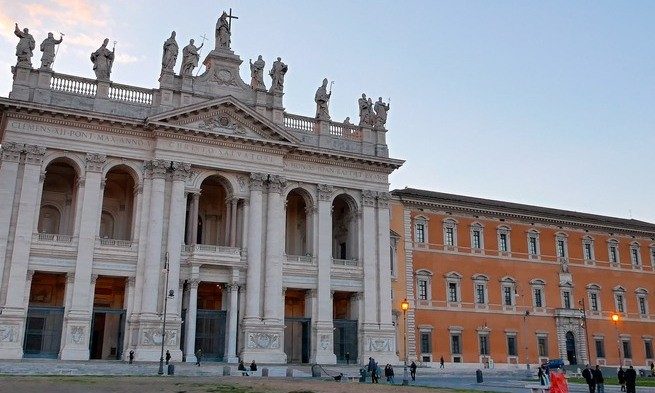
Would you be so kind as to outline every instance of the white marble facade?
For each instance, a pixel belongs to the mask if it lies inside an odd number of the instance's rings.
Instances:
[[[89,359],[94,305],[98,303],[97,283],[108,276],[123,287],[120,307],[125,310],[122,358],[133,350],[137,361],[159,360],[164,296],[169,292],[165,345],[175,360],[194,361],[199,290],[205,282],[220,289],[220,309],[225,311],[224,361],[234,362],[239,358],[266,363],[284,363],[289,359],[285,351],[285,292],[300,290],[304,299],[303,316],[311,320],[309,361],[326,364],[335,363],[333,315],[341,314],[357,322],[357,360],[364,363],[371,355],[382,363],[398,363],[390,303],[388,175],[403,163],[388,156],[384,129],[313,119],[284,112],[282,92],[251,88],[239,77],[240,58],[228,48],[217,46],[205,57],[205,72],[197,77],[162,72],[159,89],[147,89],[82,78],[17,64],[13,70],[14,84],[9,98],[0,98],[2,155],[0,182],[0,359],[21,359],[24,355],[27,314],[33,300],[55,304],[55,294],[36,295],[32,280],[44,274],[61,275],[63,317],[58,359]],[[168,289],[163,268],[169,262]],[[338,297],[341,310],[332,303]]]

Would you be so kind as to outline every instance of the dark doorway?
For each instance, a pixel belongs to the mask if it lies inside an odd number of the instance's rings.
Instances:
[[[310,353],[310,336],[311,318],[285,318],[285,336],[284,349],[287,356],[287,363],[309,363]]]
[[[124,332],[125,310],[115,309],[94,308],[92,323],[92,332],[90,346],[90,359],[97,359],[120,360],[122,355]]]
[[[334,351],[338,363],[346,363],[347,359],[351,362],[356,362],[358,358],[358,320],[345,320],[334,320]]]
[[[64,296],[66,283],[65,274],[56,274],[36,272],[32,278],[23,347],[24,357],[33,358],[58,358],[60,349],[64,310]]]
[[[575,340],[574,334],[570,331],[565,334],[566,340],[566,346],[567,358],[568,362],[572,365],[576,365],[577,363],[576,349]]]
[[[224,361],[225,344],[226,311],[204,310],[199,309],[197,312],[196,327],[195,350],[202,349],[203,359],[209,361]]]

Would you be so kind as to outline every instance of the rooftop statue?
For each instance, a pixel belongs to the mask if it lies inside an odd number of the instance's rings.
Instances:
[[[63,37],[60,32],[60,39],[54,39],[53,33],[49,32],[47,38],[41,43],[40,47],[40,51],[43,52],[41,59],[41,69],[50,69],[54,61],[56,53],[55,46],[59,44],[63,41]]]
[[[109,39],[105,38],[103,43],[99,49],[92,53],[90,58],[94,65],[93,70],[95,71],[96,77],[99,80],[109,81],[112,67],[115,56],[115,47],[110,51],[107,47]]]
[[[176,36],[176,32],[172,30],[171,36],[165,41],[163,46],[162,65],[162,72],[174,73],[174,68],[178,55],[179,48],[175,38]]]
[[[281,57],[278,57],[276,61],[273,64],[272,68],[269,73],[272,79],[272,84],[270,88],[269,92],[274,93],[283,93],[284,77],[288,70],[288,66],[281,61]]]
[[[216,33],[215,31],[216,39],[216,49],[223,48],[229,49],[231,41],[231,27],[228,19],[230,16],[224,11],[221,16],[218,20],[216,24]]]
[[[373,111],[371,100],[367,98],[365,93],[363,93],[360,99],[358,99],[359,114],[360,118],[359,126],[365,126],[372,127],[374,118],[372,117]]]
[[[266,90],[263,78],[265,63],[262,58],[262,55],[259,55],[257,60],[253,63],[250,59],[251,81],[251,85],[252,89],[257,90]]]
[[[33,37],[29,32],[28,28],[24,28],[22,32],[16,22],[14,34],[19,37],[19,41],[16,47],[17,65],[20,66],[32,67],[31,59],[33,55],[33,51],[35,48],[35,41]]]
[[[321,86],[317,90],[315,94],[316,110],[316,118],[320,120],[330,120],[329,109],[329,100],[332,92],[328,92],[327,89],[328,80],[329,79],[325,78]]]
[[[193,39],[191,39],[189,44],[183,48],[183,55],[181,68],[180,73],[181,76],[193,76],[193,69],[198,66],[199,60],[199,55],[198,51],[203,47],[204,43],[202,43],[199,47],[195,47]]]
[[[376,119],[375,126],[379,128],[384,129],[387,119],[387,114],[390,108],[390,103],[384,104],[381,97],[379,97],[379,100],[375,103],[374,108],[376,115]]]

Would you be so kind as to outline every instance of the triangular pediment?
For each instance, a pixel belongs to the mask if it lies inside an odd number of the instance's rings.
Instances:
[[[165,112],[146,119],[148,124],[174,127],[183,130],[199,133],[213,134],[213,135],[245,138],[272,142],[298,144],[298,139],[280,126],[259,113],[249,106],[242,103],[233,97],[229,96],[202,102]]]

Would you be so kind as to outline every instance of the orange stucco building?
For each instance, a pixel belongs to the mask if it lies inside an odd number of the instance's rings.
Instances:
[[[539,364],[549,359],[561,358],[568,364],[630,365],[645,366],[653,361],[653,337],[655,333],[655,314],[650,306],[655,290],[655,225],[644,222],[407,188],[394,191],[391,211],[393,300],[398,334],[398,348],[401,360],[407,357],[423,363],[438,363],[442,356],[446,363],[478,364],[483,366]],[[400,305],[404,297],[411,303],[404,320]],[[612,322],[612,314],[618,315],[618,322]]]

